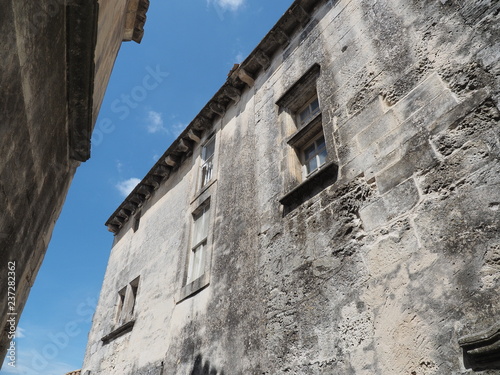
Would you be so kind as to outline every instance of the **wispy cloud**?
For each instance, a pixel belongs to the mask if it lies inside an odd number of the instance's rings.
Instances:
[[[25,329],[24,329],[19,326],[16,329],[16,338],[24,338],[25,336]]]
[[[239,51],[235,57],[235,62],[239,64],[240,63],[244,60],[245,56],[244,56],[243,52]]]
[[[147,128],[148,133],[155,134],[153,133],[161,132],[165,132],[167,131],[164,126],[163,118],[161,113],[152,110],[148,112],[148,116],[147,121],[148,121]]]
[[[141,180],[137,178],[132,178],[122,181],[115,185],[115,186],[121,194],[125,197],[127,197],[130,193]]]
[[[228,10],[235,11],[242,7],[244,5],[245,1],[246,0],[206,0],[209,5],[213,3],[215,6],[220,8],[223,10]]]
[[[122,165],[121,161],[117,160],[116,163],[116,167],[118,172],[121,173],[123,168],[123,163]]]
[[[186,127],[187,126],[185,123],[179,122],[170,126],[170,130],[172,134],[174,137],[178,137]]]

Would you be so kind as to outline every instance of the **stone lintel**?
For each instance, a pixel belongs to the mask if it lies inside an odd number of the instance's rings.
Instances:
[[[195,142],[195,143],[199,143],[201,140],[201,136],[200,132],[193,129],[189,129],[188,133],[187,134],[188,138]]]
[[[153,191],[154,189],[152,186],[148,185],[144,182],[141,182],[137,190],[140,193],[146,196],[146,199],[148,199]]]
[[[111,221],[109,222],[112,224],[120,227],[126,222],[125,218],[115,215]]]
[[[304,26],[309,22],[311,18],[309,14],[304,10],[301,5],[297,3],[297,4],[290,9],[290,14],[303,26]]]
[[[120,227],[120,226],[112,224],[107,224],[108,231],[109,231],[113,233],[117,233],[119,231]]]
[[[211,101],[208,105],[209,109],[214,113],[222,117],[225,115],[225,108],[221,105],[218,103],[214,101]]]
[[[132,213],[133,212],[129,210],[123,207],[123,208],[120,209],[119,214],[120,215],[123,217],[129,217]]]
[[[150,174],[144,179],[144,183],[150,186],[152,186],[156,191],[159,187],[162,179],[160,176],[156,176],[152,174]]]
[[[277,27],[271,31],[269,35],[269,38],[275,43],[283,47],[289,44],[290,40],[288,36],[280,27]]]
[[[169,176],[171,171],[171,167],[163,165],[158,165],[153,169],[152,173],[155,175],[160,176],[164,178]]]
[[[257,63],[262,66],[262,67],[265,71],[271,65],[271,61],[269,56],[263,51],[261,50],[257,50],[255,53],[254,58]]]
[[[202,131],[209,128],[210,127],[212,123],[210,119],[204,116],[200,115],[198,115],[193,121],[193,128],[198,131]]]
[[[191,141],[184,139],[180,139],[176,147],[176,151],[182,153],[186,153],[192,150],[193,146]]]
[[[238,103],[241,97],[241,91],[234,87],[229,85],[225,85],[222,90],[223,94],[224,95],[232,100],[236,103]]]
[[[459,338],[459,345],[463,348],[464,364],[466,368],[476,371],[491,370],[496,370],[500,369],[500,323],[497,323],[483,331],[470,335]]]
[[[172,155],[167,155],[164,161],[165,161],[166,164],[171,167],[175,167],[177,164],[179,160],[178,158]]]
[[[128,200],[130,200],[132,202],[137,204],[137,207],[141,207],[146,198],[143,194],[135,193],[130,195],[129,194]]]
[[[254,86],[255,82],[255,81],[251,74],[246,71],[245,69],[241,68],[239,69],[238,70],[238,78],[249,86],[250,88]]]

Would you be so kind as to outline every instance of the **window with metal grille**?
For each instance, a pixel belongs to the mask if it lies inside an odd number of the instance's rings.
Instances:
[[[213,163],[215,148],[215,136],[212,136],[206,143],[202,148],[201,155],[202,160],[201,171],[201,187],[203,187],[212,179],[213,175]]]

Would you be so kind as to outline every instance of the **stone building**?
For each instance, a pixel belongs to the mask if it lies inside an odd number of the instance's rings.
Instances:
[[[0,271],[2,290],[0,297],[0,366],[11,342],[11,338],[47,248],[55,222],[60,212],[76,168],[90,157],[90,138],[118,50],[123,40],[141,41],[148,0],[70,0],[47,0],[25,1],[5,0],[1,2],[0,27],[2,35],[0,81]],[[8,271],[15,272],[15,279]]]
[[[424,0],[296,0],[245,61],[231,71],[226,81],[106,223],[115,238],[92,328],[82,371],[83,375],[198,374],[354,374],[407,375],[500,373],[500,237],[498,233],[500,214],[499,110],[500,88],[500,3],[492,1]]]

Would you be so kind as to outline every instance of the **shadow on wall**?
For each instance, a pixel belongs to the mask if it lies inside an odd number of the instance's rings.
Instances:
[[[224,375],[224,371],[220,371],[220,372],[216,369],[215,368],[211,368],[210,363],[208,360],[203,363],[203,358],[201,354],[198,354],[195,359],[192,371],[191,371],[190,375]]]

